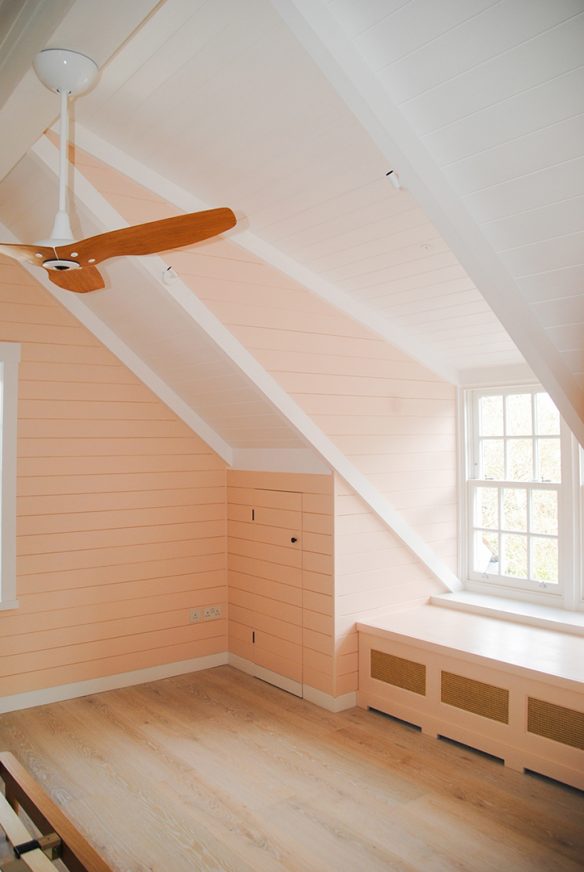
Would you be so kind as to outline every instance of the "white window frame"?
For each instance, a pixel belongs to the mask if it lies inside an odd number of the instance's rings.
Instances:
[[[529,602],[550,607],[584,611],[584,591],[581,556],[584,539],[580,518],[584,514],[581,510],[582,493],[580,455],[579,445],[562,419],[561,423],[562,480],[559,490],[558,512],[559,566],[559,585],[541,586],[536,582],[511,579],[502,581],[500,577],[484,580],[471,568],[473,527],[472,508],[472,465],[476,452],[477,427],[476,414],[478,396],[490,394],[503,395],[507,394],[545,392],[545,387],[533,384],[475,386],[459,391],[460,483],[460,545],[459,549],[460,575],[467,589],[477,593]]]
[[[0,610],[17,608],[16,589],[16,482],[18,370],[20,359],[20,344],[0,342],[0,485]]]

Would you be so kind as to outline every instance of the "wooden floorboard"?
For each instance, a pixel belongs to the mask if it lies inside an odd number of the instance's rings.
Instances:
[[[12,751],[114,868],[123,872],[195,872],[199,870],[337,872],[374,872],[384,870],[544,872],[584,869],[584,793],[515,772],[471,751],[424,736],[381,715],[357,709],[334,715],[226,666],[206,671],[0,716],[0,749]]]

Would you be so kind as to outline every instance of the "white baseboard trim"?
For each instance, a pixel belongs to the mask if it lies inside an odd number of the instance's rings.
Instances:
[[[303,687],[300,683],[272,671],[266,668],[259,666],[248,660],[237,655],[230,653],[228,663],[232,666],[248,674],[258,678],[297,696],[302,698],[302,694]]]
[[[311,687],[305,684],[303,687],[303,695],[304,699],[314,704],[331,712],[336,713],[355,707],[357,704],[357,692],[351,692],[338,697],[334,697],[319,690]]]
[[[191,672],[199,671],[217,666],[226,665],[230,660],[227,652],[220,653],[112,675],[40,690],[0,697],[0,714],[13,711],[84,696],[114,689],[136,685]]]
[[[338,697],[334,697],[305,684],[301,684],[277,673],[255,664],[251,661],[234,654],[229,653],[229,665],[252,676],[265,681],[304,699],[322,708],[334,713],[355,707],[357,703],[357,692],[351,692]]]

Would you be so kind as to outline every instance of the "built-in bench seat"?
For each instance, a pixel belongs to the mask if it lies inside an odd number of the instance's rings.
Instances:
[[[496,756],[516,770],[530,769],[584,790],[584,636],[426,605],[358,623],[360,667],[358,705],[373,708],[420,726],[425,733],[445,736]]]

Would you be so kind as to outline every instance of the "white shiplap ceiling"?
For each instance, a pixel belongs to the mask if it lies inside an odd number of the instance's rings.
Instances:
[[[75,119],[103,139],[206,202],[229,202],[256,236],[311,271],[313,275],[367,307],[380,322],[411,341],[411,349],[434,368],[463,382],[516,367],[524,358],[437,227],[408,190],[394,191],[385,176],[391,162],[311,55],[280,15],[284,6],[303,8],[303,4],[261,0],[201,2],[170,0],[158,4],[137,0],[109,12],[111,34],[104,38],[102,17],[89,28],[78,26],[92,4],[76,0],[46,44],[67,43],[97,56],[104,65],[98,88],[75,104]],[[437,161],[528,298],[535,315],[563,355],[566,366],[581,379],[580,330],[565,320],[579,314],[578,228],[581,224],[581,200],[560,192],[551,205],[545,198],[549,184],[543,184],[542,206],[534,206],[517,180],[535,172],[528,133],[570,121],[577,126],[581,92],[576,78],[582,0],[531,3],[470,0],[464,3],[334,1],[308,5],[326,8],[364,58],[388,94]],[[541,250],[541,237],[552,222],[571,237],[548,239],[549,257]],[[579,140],[561,127],[556,131],[561,147],[577,151]],[[51,97],[36,83],[35,99]],[[558,163],[550,148],[548,163]]]
[[[464,3],[428,4],[418,3],[350,4],[340,1],[329,4],[393,100],[424,144],[524,294],[527,302],[572,372],[584,383],[584,370],[581,352],[584,333],[584,146],[584,3],[580,0],[468,0]]]
[[[482,365],[497,366],[521,363],[523,358],[443,239],[408,191],[395,191],[386,178],[389,163],[268,2],[222,0],[214,3],[167,3],[104,71],[99,88],[78,104],[77,118],[84,126],[168,179],[211,203],[229,202],[255,234],[341,291],[368,305],[378,319],[387,319],[395,331],[415,336],[417,349],[431,349],[426,362],[442,361],[442,371],[450,374]],[[456,341],[466,324],[472,331],[472,341]]]
[[[286,22],[386,154],[391,150],[411,189],[464,265],[580,438],[582,434],[582,303],[582,221],[581,196],[584,186],[582,56],[583,0],[523,2],[519,0],[470,0],[437,4],[420,0],[354,3],[349,0],[273,0]],[[478,326],[469,324],[468,339]]]
[[[584,435],[582,262],[583,118],[581,54],[584,0],[328,0],[102,0],[72,0],[52,7],[27,0],[30,17],[11,53],[0,123],[7,134],[0,149],[0,221],[22,242],[47,235],[55,180],[34,143],[56,115],[56,101],[36,80],[30,66],[39,41],[48,47],[68,47],[93,55],[103,68],[97,88],[73,104],[82,146],[99,143],[99,158],[116,165],[181,209],[230,204],[240,219],[232,239],[398,345],[445,377],[463,384],[530,377],[530,366],[546,386],[580,439]],[[130,260],[106,267],[113,289],[75,303],[161,381],[175,402],[197,412],[228,450],[281,449],[303,452],[306,442],[293,425],[293,407],[257,372],[242,348],[231,356],[174,293],[166,292],[153,271]],[[96,196],[77,193],[77,219],[84,234],[114,226]],[[396,192],[385,175],[392,168],[401,175],[402,189]],[[327,457],[321,432],[308,439]]]
[[[278,413],[253,383],[226,355],[198,324],[185,316],[185,312],[172,298],[162,283],[153,281],[137,260],[117,258],[103,266],[108,288],[97,294],[85,296],[82,301],[88,312],[114,332],[116,337],[135,354],[185,403],[197,413],[218,436],[217,451],[223,442],[235,449],[263,448],[304,449],[306,445],[282,415]],[[24,157],[0,186],[0,213],[12,232],[20,238],[29,233],[35,238],[42,237],[50,226],[57,189],[56,178],[35,155],[31,154]],[[74,234],[79,238],[93,235],[102,229],[94,216],[77,199],[73,222]],[[73,295],[64,294],[65,301]]]

